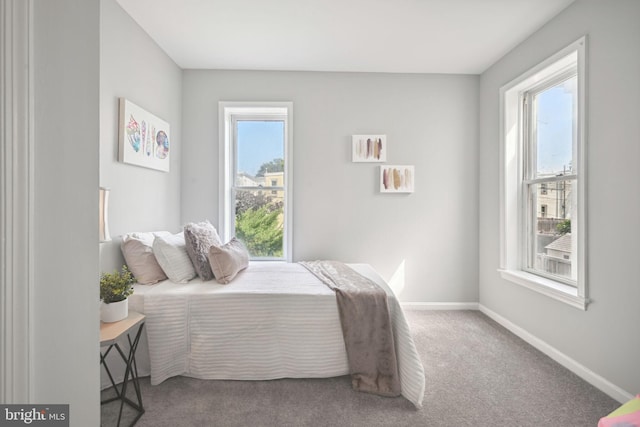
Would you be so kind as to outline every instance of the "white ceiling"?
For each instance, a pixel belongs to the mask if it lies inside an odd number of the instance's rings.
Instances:
[[[301,70],[324,71],[480,74],[575,0],[116,0],[182,69]]]

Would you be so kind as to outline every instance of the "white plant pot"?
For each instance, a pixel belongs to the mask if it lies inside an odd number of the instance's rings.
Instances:
[[[100,313],[101,313],[101,320],[106,323],[116,322],[125,319],[128,315],[128,299],[124,299],[126,300],[107,304],[102,302]]]

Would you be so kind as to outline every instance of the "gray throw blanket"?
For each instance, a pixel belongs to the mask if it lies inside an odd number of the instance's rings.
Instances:
[[[348,266],[338,261],[308,261],[300,263],[328,286],[335,291],[352,382],[352,386],[355,390],[393,397],[400,395],[401,389],[393,333],[386,292],[375,283],[355,271]]]

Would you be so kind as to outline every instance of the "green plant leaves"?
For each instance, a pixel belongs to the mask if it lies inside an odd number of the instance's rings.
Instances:
[[[109,303],[118,302],[123,300],[133,293],[133,289],[132,284],[136,282],[136,280],[128,269],[126,265],[124,265],[119,273],[117,270],[112,273],[102,273],[100,279],[100,299],[105,303]]]

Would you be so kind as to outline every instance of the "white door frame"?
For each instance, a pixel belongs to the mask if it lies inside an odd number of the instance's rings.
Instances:
[[[32,302],[34,278],[34,155],[33,0],[0,0],[0,88],[3,95],[0,106],[0,379],[0,403],[27,403],[32,401],[33,394],[32,331],[33,323]]]

